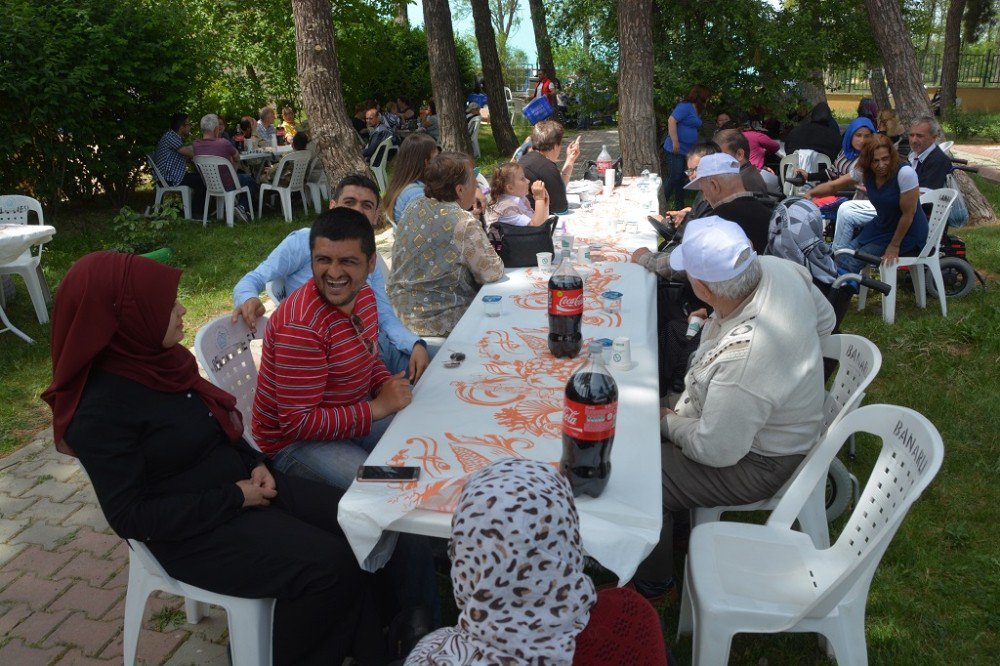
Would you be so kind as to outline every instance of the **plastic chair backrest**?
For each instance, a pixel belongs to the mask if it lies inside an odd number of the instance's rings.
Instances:
[[[824,430],[828,430],[851,411],[857,408],[865,394],[865,390],[879,372],[882,362],[882,356],[876,345],[862,336],[847,334],[828,335],[822,342],[822,354],[824,358],[836,359],[838,363],[837,372],[832,381],[824,405]]]
[[[227,189],[222,180],[222,171],[228,169],[236,190],[240,188],[239,180],[232,162],[224,158],[208,155],[194,156],[194,162],[205,184],[207,193],[211,195],[225,194]]]
[[[932,208],[928,221],[928,233],[926,241],[918,256],[923,258],[937,252],[941,238],[947,225],[948,218],[951,208],[958,196],[958,191],[948,188],[940,188],[926,193],[920,196],[920,206],[930,204]]]
[[[235,324],[231,322],[231,315],[227,314],[210,321],[197,332],[195,340],[195,353],[210,382],[233,395],[237,401],[237,407],[243,418],[245,439],[255,446],[250,427],[252,409],[258,374],[250,346],[251,340],[263,338],[268,318],[263,316],[257,320],[256,333],[251,332],[243,319],[239,317]]]
[[[799,152],[795,151],[787,155],[780,160],[778,175],[782,190],[786,196],[792,196],[797,188],[790,185],[786,186],[786,178],[791,174],[793,174],[795,169],[799,168]],[[832,161],[828,156],[817,152],[816,157],[817,168],[828,168],[832,165]]]
[[[370,161],[370,166],[374,169],[380,169],[384,168],[388,158],[389,150],[392,145],[392,137],[390,136],[381,142],[377,147]]]
[[[162,188],[168,188],[169,186],[156,164],[153,156],[150,152],[146,154],[147,161],[156,181],[156,185]]]
[[[1,195],[0,200],[0,224],[29,224],[29,213],[34,212],[37,216],[37,224],[44,225],[44,217],[41,203],[34,198],[22,195]]]
[[[304,151],[293,151],[284,155],[276,166],[271,185],[277,188],[280,184],[282,173],[288,163],[292,164],[292,172],[287,187],[293,191],[302,189],[308,173],[312,157],[308,152]]]
[[[944,447],[939,432],[924,416],[908,408],[891,405],[869,405],[848,413],[807,456],[804,467],[786,490],[782,499],[767,521],[768,525],[790,529],[808,496],[827,472],[830,462],[847,438],[858,432],[872,433],[882,439],[882,448],[868,481],[852,514],[837,540],[831,547],[824,566],[809,570],[815,587],[824,590],[787,625],[794,626],[804,617],[826,617],[849,594],[855,592],[866,594],[877,565],[913,502],[917,499],[939,470],[944,456]]]

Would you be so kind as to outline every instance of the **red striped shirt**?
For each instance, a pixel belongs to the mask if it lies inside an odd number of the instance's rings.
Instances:
[[[293,442],[308,440],[330,441],[364,436],[371,431],[372,417],[368,401],[391,376],[378,355],[378,315],[375,297],[369,286],[364,286],[357,295],[353,312],[363,322],[363,335],[372,343],[375,353],[370,355],[350,322],[350,316],[328,303],[319,293],[312,279],[284,300],[268,322],[252,415],[252,428],[255,440],[264,452],[272,455]]]

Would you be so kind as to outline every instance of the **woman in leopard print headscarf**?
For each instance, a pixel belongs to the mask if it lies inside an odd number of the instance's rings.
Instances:
[[[555,665],[572,663],[578,635],[586,628],[597,596],[592,582],[584,572],[578,517],[569,484],[549,465],[530,460],[508,459],[492,464],[471,477],[466,484],[453,517],[450,552],[455,599],[460,612],[457,625],[439,630],[425,637],[409,655],[406,665],[503,665],[524,664]]]

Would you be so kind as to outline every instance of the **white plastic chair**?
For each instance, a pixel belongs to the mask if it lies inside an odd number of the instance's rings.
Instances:
[[[217,218],[222,219],[224,209],[227,227],[233,227],[234,210],[237,195],[244,193],[249,204],[248,208],[251,219],[254,217],[250,190],[248,186],[241,185],[234,167],[230,160],[215,156],[195,156],[193,160],[206,186],[206,199],[203,216],[203,226],[207,226],[208,204],[210,199],[215,199]],[[234,189],[227,190],[220,175],[224,170],[228,170],[235,185]],[[220,199],[223,206],[220,208]]]
[[[925,267],[929,270],[934,281],[943,317],[947,317],[947,302],[940,262],[939,245],[946,226],[951,207],[958,196],[958,190],[941,188],[921,195],[919,205],[932,204],[932,210],[928,220],[928,235],[924,246],[917,256],[900,256],[895,266],[887,267],[883,264],[879,266],[880,280],[891,286],[891,290],[888,295],[883,296],[883,319],[888,324],[894,324],[897,287],[897,268],[902,267],[910,267],[909,273],[914,284],[914,292],[917,305],[922,308],[926,308],[927,292],[925,282]],[[861,285],[858,298],[858,311],[864,310],[869,289]]]
[[[818,461],[797,477],[765,525],[719,522],[697,526],[691,533],[678,633],[693,633],[693,665],[727,664],[733,634],[740,633],[816,632],[825,637],[827,648],[840,664],[867,665],[864,620],[868,592],[876,568],[909,509],[938,472],[945,452],[939,433],[927,419],[911,409],[888,405],[865,406],[847,415],[808,456]],[[827,550],[819,550],[806,535],[790,529],[809,493],[820,480],[845,439],[857,432],[872,433],[882,439],[882,449],[859,502],[835,544]]]
[[[505,86],[504,88],[505,100],[508,112],[510,116],[510,121],[513,126],[515,115],[515,106],[512,92],[510,88]]]
[[[475,159],[479,159],[481,152],[479,144],[479,132],[482,120],[480,116],[477,116],[468,121],[467,129],[473,149],[473,155]]]
[[[222,607],[227,613],[229,640],[233,663],[237,666],[269,666],[272,661],[272,628],[275,599],[251,599],[229,596],[212,592],[181,582],[168,575],[143,542],[129,539],[129,578],[124,612],[123,661],[127,666],[135,664],[139,637],[145,605],[150,594],[157,590],[184,597],[187,622],[195,625],[204,614],[204,603]]]
[[[251,341],[263,338],[268,319],[266,315],[258,318],[255,333],[251,331],[241,316],[234,325],[231,320],[231,315],[227,314],[216,318],[198,330],[195,340],[194,349],[196,357],[211,383],[232,394],[237,400],[236,406],[243,418],[244,430],[243,436],[250,445],[258,448],[253,438],[251,428],[251,416],[258,375],[258,371],[251,349]]]
[[[40,267],[44,243],[39,242],[37,254],[33,254],[31,248],[27,249],[16,258],[8,262],[0,264],[0,274],[16,274],[21,276],[24,280],[39,323],[47,323],[49,319],[47,307],[51,304],[51,295],[43,273]],[[0,199],[0,224],[29,224],[29,213],[34,212],[37,218],[37,224],[44,225],[44,218],[41,204],[33,198],[21,195],[2,195]],[[4,314],[3,324],[20,336],[31,342],[31,339],[12,326]]]
[[[837,360],[839,365],[824,402],[824,433],[861,404],[868,386],[879,372],[882,362],[882,356],[876,345],[864,337],[850,334],[829,335],[822,343],[822,353],[824,358]],[[807,497],[798,516],[801,531],[808,534],[818,550],[830,547],[826,510],[826,474]],[[721,520],[722,514],[729,512],[740,512],[775,509],[794,480],[806,471],[805,466],[810,459],[808,455],[793,474],[788,483],[770,499],[744,505],[695,508],[692,512],[692,522],[694,526]]]
[[[298,192],[302,200],[304,211],[308,215],[309,210],[306,195],[306,189],[305,182],[312,156],[305,150],[289,152],[277,163],[271,183],[261,183],[259,189],[257,218],[260,218],[262,214],[263,200],[266,192],[271,191],[277,192],[281,201],[283,215],[286,222],[292,222],[292,194]],[[292,172],[287,186],[281,186],[280,182],[283,171],[287,168],[291,168]],[[320,209],[317,205],[317,214]]]
[[[154,211],[159,211],[162,199],[165,194],[173,192],[181,194],[184,217],[186,219],[192,219],[191,204],[192,188],[185,185],[170,186],[159,171],[152,154],[146,154],[147,161],[154,178],[155,194]]]
[[[786,197],[800,195],[808,190],[807,186],[798,187],[786,182],[786,178],[794,174],[795,169],[800,168],[800,154],[798,150],[781,158],[779,165],[779,170],[778,175],[783,193]],[[816,169],[829,168],[832,163],[831,158],[819,152],[814,151],[816,156]]]
[[[321,210],[321,198],[328,201],[331,197],[328,179],[321,158],[317,155],[313,157],[305,183],[311,198],[314,207],[318,214]]]
[[[381,194],[384,194],[387,186],[387,177],[386,166],[388,162],[389,153],[392,146],[392,137],[390,136],[381,142],[376,148],[369,161],[370,167]]]
[[[275,280],[269,281],[265,284],[265,290],[271,300],[277,305],[287,297],[285,282],[283,278],[276,278]]]

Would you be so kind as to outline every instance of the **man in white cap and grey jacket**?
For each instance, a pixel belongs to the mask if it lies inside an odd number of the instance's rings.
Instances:
[[[807,269],[778,257],[758,257],[744,231],[734,223],[715,215],[690,222],[681,245],[669,256],[672,269],[686,273],[696,295],[715,309],[704,325],[700,344],[693,356],[676,410],[663,409],[661,424],[664,525],[660,543],[636,573],[636,588],[650,598],[669,591],[673,578],[671,512],[685,512],[694,507],[739,505],[770,498],[781,488],[821,436],[823,427],[824,377],[820,340],[832,332],[836,320],[832,307],[813,283]]]

